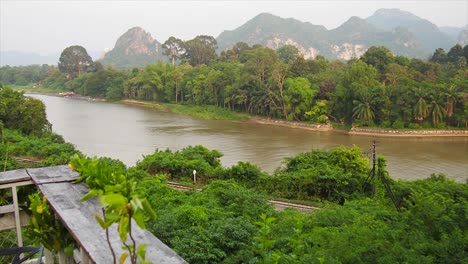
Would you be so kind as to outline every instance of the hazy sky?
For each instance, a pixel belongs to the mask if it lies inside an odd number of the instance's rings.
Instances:
[[[183,39],[189,39],[202,34],[217,37],[222,31],[235,29],[261,12],[268,12],[285,18],[290,17],[331,29],[337,27],[351,16],[370,17],[378,8],[397,8],[411,12],[418,16],[429,20],[439,26],[455,26],[460,27],[468,24],[468,0],[449,0],[429,1],[425,0],[407,1],[402,0],[392,1],[349,1],[281,1],[277,0],[247,1],[135,1],[115,1],[111,0],[97,1],[84,0],[80,1],[42,1],[0,0],[0,51],[14,50],[44,54],[60,53],[65,47],[72,45],[82,45],[89,51],[99,51],[113,47],[117,38],[133,26],[141,26],[160,42],[164,42],[168,37],[173,36]]]

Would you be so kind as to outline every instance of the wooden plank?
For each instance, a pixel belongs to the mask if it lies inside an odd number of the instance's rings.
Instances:
[[[15,216],[13,212],[10,213],[0,214],[0,231],[6,230],[15,229],[16,225]],[[29,217],[24,211],[20,211],[20,220],[21,226],[28,226],[29,224]]]
[[[19,170],[14,170],[2,172],[0,172],[0,185],[6,184],[9,183],[13,183],[17,182],[30,180],[30,176],[27,173],[25,169],[17,169]]]
[[[9,205],[0,206],[0,215],[8,213],[10,213],[14,212],[14,206],[13,204],[9,204]]]
[[[61,165],[59,166],[39,168],[27,169],[27,173],[29,174],[36,185],[48,183],[61,182],[68,182],[73,181],[79,178],[79,174],[77,172],[73,171],[66,165]]]
[[[97,213],[102,215],[99,203],[96,197],[85,202],[80,202],[80,198],[89,191],[84,184],[73,184],[66,182],[61,183],[51,183],[38,185],[39,189],[47,198],[56,213],[75,239],[84,252],[88,255],[91,261],[95,263],[112,263],[112,258],[110,250],[107,243],[105,232],[99,225],[93,216]],[[153,263],[165,263],[169,264],[176,263],[186,263],[183,259],[149,232],[139,228],[133,223],[133,234],[138,244],[147,244],[147,260]],[[118,259],[123,252],[122,245],[115,225],[110,227],[110,240]]]
[[[0,185],[0,189],[11,188],[15,186],[16,187],[28,185],[32,185],[35,183],[31,180],[26,180],[28,181],[23,181],[8,183],[2,184]]]

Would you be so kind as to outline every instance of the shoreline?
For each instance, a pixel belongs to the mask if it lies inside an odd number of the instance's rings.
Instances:
[[[399,129],[369,128],[362,128],[354,127],[350,130],[346,130],[335,128],[330,124],[310,124],[303,122],[291,121],[275,119],[271,119],[255,116],[251,116],[248,120],[242,122],[285,127],[289,128],[302,129],[313,131],[324,132],[342,133],[342,134],[366,136],[381,137],[403,137],[408,138],[431,137],[468,137],[468,130],[434,130],[436,129],[429,130]],[[155,103],[136,100],[125,99],[120,101],[125,104],[140,105],[159,105],[159,103]]]
[[[285,120],[268,119],[253,117],[246,122],[249,122],[267,125],[278,126],[324,132],[342,133],[343,134],[363,136],[384,137],[404,137],[408,138],[431,137],[468,137],[468,130],[425,130],[403,129],[368,128],[364,128],[354,127],[350,130],[346,130],[335,128],[330,124],[309,124],[302,122],[287,121]]]
[[[251,116],[246,120],[241,122],[284,127],[298,129],[302,129],[320,132],[329,132],[361,136],[384,137],[426,138],[431,137],[459,138],[468,137],[468,130],[443,130],[429,129],[425,130],[405,129],[368,128],[353,127],[352,129],[348,130],[335,128],[330,124],[310,124],[303,122],[282,120],[278,119],[272,119],[255,116]],[[94,101],[106,101],[106,100],[87,96],[83,96],[75,94],[71,95],[62,95],[58,93],[50,93],[26,92],[33,94],[38,94],[83,100]],[[122,104],[143,106],[164,105],[159,103],[137,100],[125,99],[116,102]]]

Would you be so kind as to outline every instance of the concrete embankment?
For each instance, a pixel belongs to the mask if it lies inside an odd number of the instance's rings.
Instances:
[[[411,130],[407,129],[403,130],[391,129],[383,129],[361,128],[352,128],[347,134],[354,135],[379,136],[386,137],[468,137],[468,130]]]
[[[297,128],[310,130],[319,131],[331,131],[333,130],[333,126],[329,124],[310,124],[302,122],[297,122],[281,120],[271,119],[258,118],[254,117],[256,118],[252,118],[247,122],[251,122],[261,124],[279,126],[287,127],[292,128]]]

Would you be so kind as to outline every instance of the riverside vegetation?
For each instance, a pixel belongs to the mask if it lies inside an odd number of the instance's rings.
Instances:
[[[146,156],[133,167],[128,168],[120,161],[107,158],[96,159],[80,158],[81,162],[98,162],[118,175],[125,175],[130,182],[139,182],[134,191],[141,197],[146,197],[157,218],[146,222],[148,229],[190,263],[440,263],[466,263],[468,259],[467,228],[468,188],[467,183],[458,183],[439,175],[433,175],[426,179],[413,181],[392,180],[385,169],[385,161],[382,157],[378,159],[378,173],[388,180],[401,213],[396,210],[380,181],[368,181],[369,163],[358,148],[339,147],[328,151],[314,150],[286,159],[284,164],[270,176],[251,163],[243,162],[228,168],[222,166],[219,159],[223,153],[200,146],[191,146],[179,151],[157,150],[152,154]],[[40,101],[25,106],[24,100],[30,100],[19,93],[3,86],[0,90],[0,119],[3,124],[3,133],[0,156],[8,169],[21,168],[22,164],[16,163],[14,157],[26,155],[41,161],[43,166],[68,163],[72,154],[82,155],[58,136],[51,133],[44,111],[31,111],[41,105]],[[266,202],[269,197],[280,197],[311,202],[322,205],[322,209],[312,213],[301,213],[291,209],[276,211]],[[172,189],[165,184],[168,179],[190,183],[192,169],[196,169],[201,191],[180,192]],[[22,122],[28,122],[19,115],[15,121],[10,118],[17,109],[21,109],[22,113],[33,112],[43,123],[34,130],[22,130]],[[43,151],[53,144],[58,144],[49,151]],[[33,200],[37,205],[37,195]]]
[[[365,126],[387,128],[427,129],[466,128],[468,112],[467,96],[468,92],[468,46],[455,45],[447,52],[439,47],[428,60],[412,59],[402,56],[395,56],[385,47],[370,47],[361,58],[347,61],[330,61],[320,56],[314,59],[304,59],[294,46],[286,45],[276,51],[259,45],[249,46],[244,43],[238,43],[231,49],[216,54],[216,40],[207,36],[199,36],[192,40],[185,42],[171,37],[163,46],[165,53],[173,64],[162,62],[148,65],[142,68],[124,69],[105,67],[99,62],[93,62],[82,47],[74,46],[66,48],[61,54],[59,67],[51,66],[0,67],[0,82],[19,85],[34,83],[36,87],[29,90],[45,88],[55,91],[72,91],[80,95],[105,98],[110,101],[126,99],[172,104],[164,108],[177,109],[176,105],[189,105],[199,107],[200,116],[210,118],[214,115],[202,113],[207,109],[211,112],[220,112],[215,118],[238,118],[225,114],[227,110],[274,118],[315,123],[333,123],[346,126]],[[73,49],[81,52],[72,53]]]

